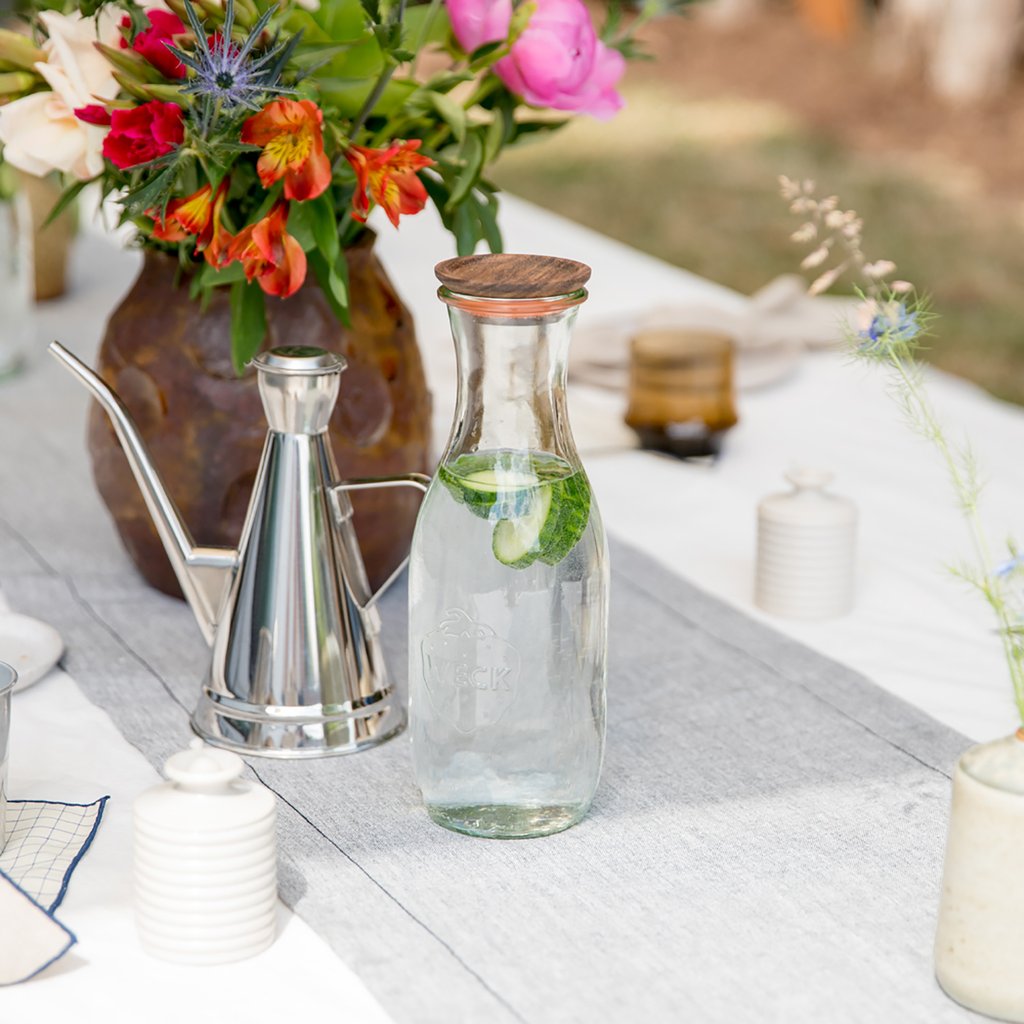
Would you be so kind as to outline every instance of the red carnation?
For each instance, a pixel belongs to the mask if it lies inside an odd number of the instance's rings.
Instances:
[[[185,26],[177,15],[169,11],[152,10],[145,12],[151,27],[138,33],[130,46],[166,77],[180,79],[185,77],[186,69],[179,59],[166,47],[174,42],[175,37],[185,33]],[[126,17],[122,22],[123,27],[130,27],[130,19]],[[127,48],[127,41],[122,37],[121,44],[122,48]]]
[[[111,123],[111,112],[105,107],[98,104],[90,104],[85,106],[74,109],[74,113],[77,119],[89,124],[97,126],[109,126]]]
[[[183,141],[184,134],[182,109],[174,103],[151,101],[134,108],[113,110],[111,116],[111,130],[104,139],[102,151],[104,156],[120,169],[127,169],[150,161],[169,153]]]

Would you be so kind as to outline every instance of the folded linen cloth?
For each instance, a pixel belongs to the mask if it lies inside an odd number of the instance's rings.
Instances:
[[[836,347],[841,341],[841,323],[848,318],[859,300],[824,296],[807,297],[805,280],[797,275],[780,276],[758,291],[738,309],[735,303],[715,305],[712,299],[705,303],[675,306],[669,305],[580,327],[576,332],[571,352],[570,379],[624,393],[628,377],[630,338],[639,331],[666,328],[712,331],[728,336],[734,342],[734,380],[737,391],[751,390],[775,383],[794,371],[804,350]]]
[[[0,986],[15,984],[33,977],[65,954],[77,940],[75,936],[5,874],[0,871]]]
[[[33,977],[65,954],[77,940],[73,933],[54,918],[54,912],[64,898],[72,873],[89,847],[101,822],[108,796],[87,804],[62,803],[49,801],[9,801],[7,807],[8,840],[0,856],[0,985],[10,985]]]

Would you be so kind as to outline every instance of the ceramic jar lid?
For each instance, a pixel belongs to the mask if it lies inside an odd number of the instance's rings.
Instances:
[[[854,527],[857,520],[857,510],[853,502],[846,498],[827,493],[825,489],[833,482],[834,476],[831,472],[815,468],[798,468],[787,472],[784,478],[793,485],[793,490],[764,498],[759,507],[759,516],[766,521],[789,526],[826,527]]]
[[[229,833],[264,820],[275,811],[275,797],[264,786],[240,778],[245,766],[241,758],[231,752],[210,747],[197,738],[188,749],[172,756],[165,764],[165,773],[169,781],[147,790],[136,799],[134,809],[137,821],[169,831]]]

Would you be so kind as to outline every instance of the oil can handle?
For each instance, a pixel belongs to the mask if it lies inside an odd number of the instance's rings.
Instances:
[[[411,473],[402,475],[349,480],[333,485],[331,491],[335,514],[341,522],[349,517],[344,513],[338,500],[339,492],[370,490],[404,486],[411,487],[425,493],[429,488],[432,478],[427,475],[419,473]],[[366,601],[362,608],[369,609],[384,594],[403,572],[409,560],[407,555],[378,589]]]

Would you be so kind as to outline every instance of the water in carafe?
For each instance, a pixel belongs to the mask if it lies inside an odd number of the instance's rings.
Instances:
[[[574,311],[585,295],[579,283],[574,289],[542,297],[488,297],[442,289],[441,297],[449,303],[459,359],[460,383],[455,428],[420,512],[410,561],[410,717],[416,775],[429,815],[445,827],[476,835],[507,838],[543,835],[574,825],[587,811],[597,786],[604,745],[608,573],[606,541],[598,510],[572,440],[565,411],[565,360]],[[478,273],[480,262],[537,259],[543,272],[543,257],[474,257],[454,262],[457,273]]]

